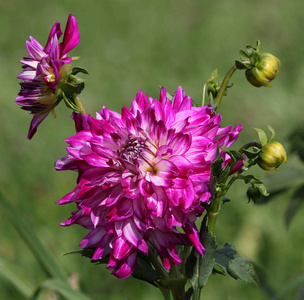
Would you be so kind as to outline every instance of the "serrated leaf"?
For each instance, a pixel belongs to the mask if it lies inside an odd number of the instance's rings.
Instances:
[[[304,203],[304,185],[302,185],[294,192],[292,196],[288,207],[285,214],[285,223],[288,228],[292,220],[301,207]]]
[[[206,216],[201,225],[200,235],[200,239],[205,249],[204,255],[202,257],[193,246],[193,248],[187,260],[186,265],[186,274],[193,288],[193,294],[194,299],[199,299],[200,290],[205,286],[211,275],[213,271],[215,261],[214,254],[215,256],[216,244],[215,239],[209,231],[208,233],[208,228],[206,224]]]
[[[254,269],[253,265],[250,260],[245,258],[238,253],[235,247],[228,243],[226,243],[223,248],[215,250],[215,264],[221,267],[226,274],[236,279],[240,279],[252,284],[258,286],[258,279]]]
[[[230,262],[229,267],[229,274],[237,279],[240,279],[248,283],[253,284],[257,286],[259,285],[257,276],[255,273],[254,268],[250,260],[241,256],[235,258]]]
[[[263,130],[258,128],[253,128],[257,133],[259,138],[260,144],[263,146],[267,144],[267,136]]]
[[[215,261],[214,254],[215,256],[216,244],[215,239],[210,232],[209,232],[205,230],[203,243],[205,250],[203,257],[200,259],[199,266],[200,273],[198,281],[198,284],[199,288],[203,288],[206,284],[211,276]]]

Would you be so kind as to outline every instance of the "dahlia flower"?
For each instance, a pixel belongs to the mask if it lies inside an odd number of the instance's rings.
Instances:
[[[55,23],[51,30],[45,48],[34,38],[30,36],[30,41],[26,41],[26,45],[29,56],[23,58],[20,62],[23,63],[23,71],[17,77],[25,82],[20,83],[21,90],[15,102],[20,105],[22,109],[29,111],[34,115],[29,128],[28,137],[30,140],[35,133],[39,125],[60,101],[62,97],[58,91],[57,86],[60,80],[66,76],[66,64],[71,62],[72,58],[67,57],[69,51],[73,49],[79,42],[80,38],[76,19],[73,15],[69,15],[63,39],[60,45],[58,41],[62,34],[59,22]]]
[[[217,145],[230,147],[238,136],[242,126],[220,128],[221,115],[215,115],[211,106],[193,107],[191,98],[179,87],[174,96],[172,102],[166,97],[166,90],[162,87],[159,101],[148,96],[139,91],[130,108],[123,107],[121,114],[104,108],[94,118],[89,115],[73,114],[77,133],[65,140],[69,145],[67,148],[68,154],[55,163],[56,170],[74,170],[79,174],[76,188],[57,202],[61,204],[76,202],[77,211],[61,225],[68,226],[77,223],[90,231],[80,243],[80,248],[95,248],[92,261],[109,257],[107,269],[120,278],[125,278],[132,273],[136,265],[138,250],[147,255],[150,247],[154,247],[162,261],[164,268],[170,269],[170,264],[180,264],[181,260],[175,248],[176,245],[193,245],[202,256],[204,251],[195,222],[204,210],[202,203],[210,203],[211,194],[209,185],[211,173],[210,167],[216,156]],[[229,158],[222,150],[220,154],[224,160]]]

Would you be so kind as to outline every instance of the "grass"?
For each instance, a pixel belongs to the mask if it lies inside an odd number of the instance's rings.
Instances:
[[[252,127],[266,128],[267,123],[276,129],[278,141],[284,142],[291,129],[303,119],[302,114],[304,107],[302,92],[304,70],[302,30],[304,2],[270,1],[194,1],[171,0],[139,1],[130,0],[104,1],[62,1],[12,0],[0,2],[0,56],[1,60],[0,77],[2,88],[0,92],[1,160],[0,187],[13,204],[26,216],[39,236],[58,262],[71,275],[78,275],[81,289],[93,299],[121,300],[126,299],[160,299],[160,293],[154,288],[132,279],[118,280],[101,266],[96,266],[80,256],[62,254],[78,249],[78,243],[86,233],[81,227],[60,228],[58,224],[70,216],[73,206],[60,206],[53,204],[75,186],[76,174],[54,171],[53,163],[65,154],[65,146],[61,141],[75,132],[69,117],[69,112],[63,106],[58,108],[55,121],[51,116],[41,125],[32,141],[25,140],[31,117],[16,106],[13,101],[19,90],[16,76],[21,70],[20,59],[27,53],[24,42],[30,34],[44,45],[51,27],[57,20],[64,24],[69,13],[76,15],[81,33],[81,42],[71,55],[80,55],[81,59],[73,64],[86,68],[90,72],[89,76],[82,75],[86,80],[86,88],[81,96],[88,111],[93,114],[105,105],[110,109],[119,110],[124,105],[129,106],[137,91],[141,89],[152,97],[158,97],[160,85],[164,85],[172,94],[180,84],[199,104],[202,85],[212,71],[218,66],[221,80],[238,56],[238,49],[261,40],[262,51],[273,53],[281,59],[282,67],[272,89],[254,88],[247,83],[242,72],[236,73],[232,80],[234,85],[221,105],[220,111],[223,115],[223,125],[241,123],[244,129],[236,147],[256,137]],[[235,245],[242,255],[249,257],[267,270],[267,277],[273,288],[278,289],[304,271],[303,230],[304,221],[298,214],[288,230],[284,227],[283,217],[289,200],[283,197],[262,206],[256,206],[246,203],[244,185],[238,184],[230,194],[232,202],[222,209],[216,228],[217,241],[221,245],[228,241]],[[34,281],[39,282],[44,276],[35,259],[17,234],[6,215],[1,210],[0,215],[1,254],[22,269]],[[263,291],[229,278],[213,276],[205,289],[205,299],[269,299]],[[5,298],[22,299],[11,286],[4,281],[0,281],[0,293]],[[284,299],[293,299],[295,291],[291,290]]]

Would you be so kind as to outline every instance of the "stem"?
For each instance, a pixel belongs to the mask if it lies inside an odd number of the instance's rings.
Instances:
[[[208,216],[208,228],[210,232],[214,235],[215,226],[216,222],[217,216],[218,215],[221,208],[222,201],[224,197],[224,194],[223,196],[216,198],[213,200],[210,211],[209,210],[207,214]]]
[[[161,292],[164,298],[164,300],[171,300],[171,296],[170,291],[171,290],[163,288],[161,285],[157,285]]]
[[[217,110],[220,104],[230,79],[234,73],[237,69],[237,68],[234,64],[229,70],[226,75],[222,83],[215,99],[214,102],[216,106],[216,110]]]
[[[79,97],[75,97],[75,103],[76,105],[79,109],[80,110],[79,113],[83,114],[87,114],[87,112]]]
[[[160,263],[155,255],[152,250],[149,250],[148,255],[149,259],[154,267],[155,267],[156,271],[164,277],[167,278],[169,277],[169,274],[168,274]]]
[[[261,149],[262,147],[260,143],[254,142],[250,142],[246,144],[241,147],[238,152],[240,152],[242,155],[243,151],[244,150],[245,150],[251,147],[255,147]]]
[[[171,264],[170,276],[169,287],[172,293],[173,299],[176,300],[181,300],[184,298],[185,292],[185,285],[187,280],[185,276],[182,274],[181,273],[177,266],[178,265]]]

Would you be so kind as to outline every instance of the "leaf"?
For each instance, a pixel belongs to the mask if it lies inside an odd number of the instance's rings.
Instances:
[[[13,285],[20,293],[20,294],[24,296],[24,298],[30,298],[31,296],[34,292],[36,287],[35,286],[31,281],[30,283],[28,276],[24,273],[14,264],[8,260],[3,257],[0,257],[0,276],[5,279]]]
[[[191,300],[191,297],[193,293],[193,289],[191,286],[187,291],[182,300]]]
[[[235,248],[230,243],[226,243],[223,248],[215,250],[215,264],[221,267],[226,274],[229,275],[235,279],[240,279],[245,281],[245,282],[253,284],[257,286],[259,285],[258,279],[254,269],[253,265],[250,260],[240,255]]]
[[[67,253],[64,255],[75,254],[81,254],[83,256],[91,259],[96,249],[97,248],[83,248],[85,249],[81,249]],[[91,260],[91,263],[104,264],[108,264],[109,260],[109,255],[101,259],[97,260]]]
[[[269,141],[270,141],[274,140],[275,136],[275,132],[273,128],[269,125],[267,125],[267,127],[271,134],[271,137]]]
[[[223,159],[219,157],[216,159],[215,159],[211,165],[211,173],[214,178],[218,178],[222,172],[222,169]]]
[[[157,281],[158,280],[160,276],[157,272],[151,265],[148,259],[138,251],[137,264],[135,269],[132,274],[133,277],[147,282],[155,286],[154,280],[155,281]]]
[[[86,75],[90,74],[89,73],[86,69],[79,67],[74,67],[72,70],[71,74],[76,75],[78,73],[88,74]]]
[[[250,58],[248,57],[247,53],[243,50],[241,48],[239,54],[241,59],[246,61],[247,60]]]
[[[262,181],[253,175],[237,175],[237,179],[241,179],[245,181],[244,182],[247,184],[249,183],[260,184],[264,182]]]
[[[247,64],[239,60],[235,60],[235,67],[236,65],[237,69],[243,70],[241,69],[248,69],[250,68],[250,64]]]
[[[4,208],[16,229],[25,242],[32,252],[35,257],[42,267],[46,274],[50,277],[54,277],[62,280],[63,281],[67,281],[67,277],[65,273],[62,268],[58,265],[48,250],[42,243],[35,233],[34,230],[27,220],[24,218],[22,214],[17,211],[5,198],[1,192],[0,197],[0,203]]]
[[[292,220],[301,207],[304,203],[304,185],[302,185],[294,192],[291,198],[291,200],[285,214],[285,223],[288,228]]]
[[[267,144],[267,137],[265,133],[262,129],[257,128],[253,128],[257,133],[259,138],[260,144],[263,146]]]
[[[260,150],[253,149],[255,150],[252,151],[247,149],[243,149],[243,153],[250,159],[255,159],[259,154]]]
[[[194,247],[186,262],[186,276],[188,277],[191,284],[193,288],[194,299],[200,299],[196,297],[200,294],[200,290],[205,286],[211,275],[213,271],[215,261],[214,254],[215,256],[216,244],[215,239],[209,231],[206,225],[206,216],[202,222],[200,234],[200,239],[205,249],[204,255],[202,257]]]
[[[222,147],[222,150],[226,152],[231,158],[233,161],[233,162],[237,163],[236,162],[244,160],[244,159],[243,155],[239,152],[234,150],[230,150],[230,149],[226,147]]]
[[[91,299],[82,293],[73,289],[69,284],[59,279],[48,279],[42,283],[41,287],[48,288],[55,291],[65,298],[69,300],[76,300],[74,299],[81,300],[89,300]]]

